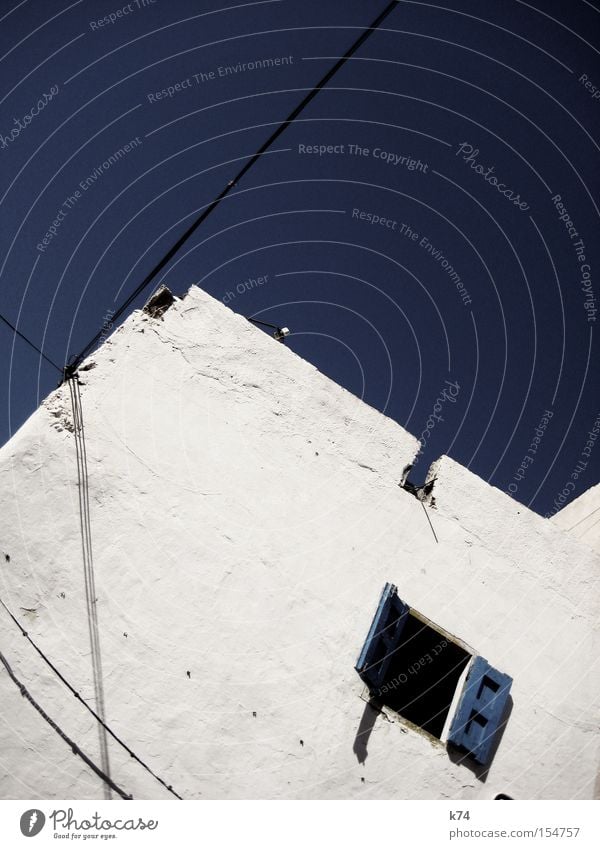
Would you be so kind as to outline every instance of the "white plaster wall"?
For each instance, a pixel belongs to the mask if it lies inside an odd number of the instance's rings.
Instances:
[[[553,516],[551,520],[560,528],[568,532],[592,548],[600,554],[600,483],[589,489]]]
[[[597,760],[597,556],[589,549],[444,457],[437,466],[432,519],[440,543],[435,542],[420,502],[397,486],[403,469],[417,451],[416,439],[195,287],[159,321],[137,312],[91,359],[97,367],[81,374],[89,470],[95,569],[108,721],[133,749],[185,798],[491,798],[499,791],[520,798],[588,798],[593,795]],[[67,389],[52,394],[1,453],[0,586],[2,597],[44,651],[86,698],[94,701],[84,593],[74,450]],[[393,717],[378,717],[368,739],[366,761],[360,765],[352,747],[364,711],[363,686],[353,668],[385,580],[398,584],[400,597],[514,677],[512,714],[486,782],[450,759],[444,747]],[[0,795],[4,798],[100,798],[102,785],[22,698],[0,669]],[[99,763],[97,725],[44,664],[0,608],[0,639],[16,673],[52,717]],[[137,798],[168,798],[166,791],[114,744],[110,744],[112,778]]]

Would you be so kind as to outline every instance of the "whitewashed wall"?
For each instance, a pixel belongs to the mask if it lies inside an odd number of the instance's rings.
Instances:
[[[551,520],[559,527],[579,539],[600,554],[600,483],[589,489],[553,516]]]
[[[499,791],[518,798],[590,798],[594,793],[597,758],[598,629],[597,554],[445,457],[437,463],[431,517],[440,543],[433,537],[421,504],[398,486],[403,468],[417,452],[416,439],[195,287],[160,320],[136,312],[91,360],[96,368],[82,373],[96,582],[108,721],[117,733],[184,798],[492,798]],[[0,595],[43,650],[85,697],[94,700],[83,578],[75,456],[68,391],[63,387],[51,396],[0,453]],[[361,764],[352,750],[365,708],[362,685],[353,668],[385,580],[395,583],[403,599],[514,678],[512,714],[486,781],[450,759],[443,745],[389,717],[379,716],[366,743],[367,759]],[[0,668],[0,796],[4,798],[101,798],[102,784],[41,719]],[[97,723],[54,676],[0,608],[0,638],[6,658],[40,704],[99,763]],[[114,743],[110,743],[111,777],[136,798],[168,798],[167,792]]]

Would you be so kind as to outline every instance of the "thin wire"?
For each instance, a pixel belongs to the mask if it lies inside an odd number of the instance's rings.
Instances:
[[[123,747],[125,751],[146,770],[162,785],[177,798],[182,800],[182,797],[174,791],[171,785],[167,785],[165,781],[155,774],[151,768],[144,763],[126,743],[117,736],[98,714],[81,696],[39,647],[24,629],[11,611],[0,597],[0,604],[8,614],[15,624],[37,653],[83,706],[89,711],[119,745]]]
[[[130,800],[134,798],[123,790],[92,761],[70,737],[68,737],[35,700],[21,681],[17,678],[4,655],[0,651],[0,661],[4,666],[10,678],[16,685],[20,691],[22,696],[27,699],[44,719],[69,746],[72,750],[74,754],[79,755],[84,761],[105,783],[125,800]]]
[[[430,526],[433,534],[437,544],[438,543],[439,543],[436,533],[431,522],[431,520],[428,513],[424,503],[420,501],[428,520]]]
[[[59,366],[51,359],[22,333],[7,319],[0,313],[0,320],[4,322],[9,328],[32,348],[43,357],[42,358],[56,369],[59,373],[63,374],[63,368]]]
[[[247,320],[251,322],[277,330],[281,329],[279,326],[249,317]]]
[[[348,50],[302,100],[299,104],[269,137],[238,173],[212,202],[188,228],[171,248],[154,267],[112,316],[111,321],[115,324],[129,307],[154,279],[195,231],[209,216],[274,142],[308,105],[320,91],[373,33],[397,5],[398,0],[392,0],[365,31],[359,37]],[[101,338],[105,331],[101,329],[77,356],[72,359],[67,368],[67,375],[73,373]]]

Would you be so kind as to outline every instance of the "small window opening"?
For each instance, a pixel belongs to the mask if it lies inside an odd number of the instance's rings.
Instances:
[[[411,612],[406,612],[400,645],[393,651],[383,684],[372,693],[374,697],[411,722],[435,737],[440,739],[462,672],[472,656],[459,645],[421,620]]]
[[[389,707],[415,725],[439,739],[445,738],[448,744],[467,753],[476,763],[487,765],[493,757],[496,735],[510,713],[512,677],[493,667],[481,655],[473,655],[456,641],[409,607],[398,595],[396,585],[385,583],[375,615],[355,667],[362,680],[366,683],[374,700]],[[448,734],[444,730],[448,719]]]

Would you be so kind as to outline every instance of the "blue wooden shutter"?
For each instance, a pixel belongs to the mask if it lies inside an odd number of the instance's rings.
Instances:
[[[382,687],[385,683],[385,677],[395,651],[399,646],[402,632],[410,608],[397,595],[397,587],[389,583],[386,583],[379,602],[377,610],[355,668],[360,676],[372,691]]]
[[[501,722],[512,682],[511,677],[496,670],[482,657],[476,656],[471,666],[448,737],[448,742],[469,753],[477,763],[485,765],[489,762],[495,735]]]

